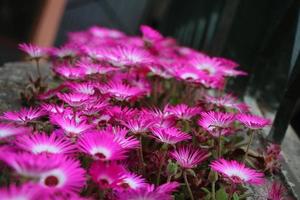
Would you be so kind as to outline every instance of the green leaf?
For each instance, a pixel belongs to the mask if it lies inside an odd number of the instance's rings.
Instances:
[[[237,193],[234,193],[233,196],[233,200],[239,200],[240,199]]]
[[[224,188],[223,187],[219,189],[216,193],[216,200],[227,200],[228,198],[228,196]]]

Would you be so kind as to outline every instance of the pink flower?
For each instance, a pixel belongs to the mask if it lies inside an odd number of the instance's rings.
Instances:
[[[248,106],[244,103],[242,103],[238,102],[237,98],[229,94],[224,95],[226,96],[219,97],[215,97],[207,95],[205,97],[205,102],[208,103],[213,104],[219,107],[224,108],[228,108],[237,110],[240,112],[248,112],[249,110]]]
[[[268,186],[268,194],[267,199],[274,200],[285,200],[285,197],[286,189],[281,183],[277,182],[273,182],[269,188]]]
[[[50,51],[50,52],[52,55],[61,59],[66,58],[71,58],[76,57],[78,53],[79,53],[77,49],[79,49],[76,46],[66,45],[64,46],[63,46],[59,48],[52,48]]]
[[[75,146],[69,141],[64,138],[65,137],[58,136],[54,133],[49,136],[47,134],[43,133],[36,133],[29,135],[19,136],[15,142],[16,145],[20,148],[34,154],[46,153],[55,154],[70,154],[76,152]]]
[[[60,99],[69,105],[69,106],[74,107],[78,107],[82,106],[89,101],[91,101],[91,99],[90,95],[82,93],[58,93],[57,95],[59,99]]]
[[[179,104],[175,106],[168,106],[166,107],[166,111],[170,113],[176,117],[177,118],[183,120],[189,120],[196,115],[199,114],[199,113],[201,109],[199,108],[194,107],[190,107],[185,104]]]
[[[19,49],[20,49],[28,54],[31,58],[32,59],[39,59],[45,56],[46,56],[46,51],[43,49],[34,45],[30,44],[22,43],[23,44],[19,44]]]
[[[8,124],[0,123],[0,140],[10,137],[19,135],[26,134],[30,133],[31,130],[28,128],[14,125],[10,124]]]
[[[97,64],[90,62],[84,61],[82,61],[76,64],[82,71],[85,75],[102,74],[107,74],[114,71],[119,70],[118,68],[104,65],[105,64]],[[94,55],[89,55],[90,57]],[[96,57],[96,55],[93,56]]]
[[[127,120],[124,121],[123,124],[125,126],[129,129],[129,131],[135,134],[140,134],[148,132],[150,127],[152,127],[156,122],[150,118],[140,116],[140,117]]]
[[[127,157],[125,154],[127,151],[127,149],[123,148],[119,142],[115,140],[115,139],[113,134],[111,134],[104,132],[90,132],[85,134],[78,140],[79,149],[83,152],[93,157],[93,159],[98,160],[104,161],[121,160]]]
[[[117,199],[120,200],[135,200],[139,199],[156,200],[171,200],[173,199],[172,194],[179,186],[180,185],[176,182],[171,182],[164,184],[155,188],[155,186],[153,185],[147,185],[138,189],[134,190],[130,190],[120,191],[117,194]]]
[[[101,39],[106,38],[111,38],[115,39],[122,38],[126,36],[123,32],[113,29],[111,29],[103,27],[95,26],[91,26],[93,27],[89,28],[88,33],[92,34],[93,36]]]
[[[134,47],[130,46],[118,46],[112,49],[112,54],[114,55],[113,59],[110,60],[111,63],[116,66],[139,66],[149,64],[153,62],[153,59],[151,55],[146,51],[141,48]]]
[[[63,156],[59,155],[61,156],[55,156],[59,161],[59,165],[57,166],[53,169],[47,171],[40,174],[38,183],[44,188],[54,192],[57,191],[75,193],[80,191],[84,185],[85,183],[85,171],[84,169],[80,167],[80,162],[76,160]],[[47,165],[51,160],[47,161],[46,162]]]
[[[93,162],[89,170],[89,174],[91,175],[93,181],[99,185],[100,187],[105,189],[108,188],[113,188],[117,186],[117,184],[121,179],[121,177],[125,170],[122,166],[115,163],[105,163],[100,161],[97,161]]]
[[[140,27],[140,31],[141,31],[143,35],[143,39],[149,42],[156,42],[162,40],[164,37],[156,30],[155,30],[149,26],[145,25],[141,25]]]
[[[221,75],[222,77],[223,73],[223,69],[221,64],[217,59],[211,58],[207,56],[203,56],[199,57],[196,57],[189,62],[192,66],[200,70],[210,76]]]
[[[233,160],[229,161],[224,159],[214,160],[210,165],[210,167],[215,171],[220,173],[234,183],[238,184],[245,183],[253,184],[258,185],[263,183],[264,181],[264,174],[262,173],[247,167],[242,163],[238,163],[237,161]]]
[[[130,189],[135,190],[145,186],[146,184],[145,179],[140,176],[130,172],[123,172],[121,176],[119,181],[117,182],[117,186],[119,186],[120,187],[116,189],[126,190]]]
[[[71,119],[66,116],[59,114],[54,114],[50,115],[50,121],[55,124],[57,125],[64,130],[65,134],[69,137],[77,137],[81,134],[94,127],[92,126],[94,125],[86,124],[88,123],[84,120],[81,120],[77,121],[73,116]]]
[[[13,184],[6,188],[0,188],[0,199],[3,200],[39,200],[43,195],[40,187],[36,185],[32,184],[26,184],[18,186],[17,186]]]
[[[62,113],[67,111],[69,109],[65,108],[64,107],[63,105],[53,104],[47,103],[45,103],[40,106],[46,111],[50,113]]]
[[[267,126],[271,125],[271,120],[260,117],[255,115],[247,114],[237,114],[236,119],[246,127],[250,129],[251,129],[255,130],[265,128],[263,127]]]
[[[201,118],[198,122],[198,123],[201,127],[207,131],[214,137],[219,137],[219,135],[226,135],[232,132],[232,123],[233,123],[235,119],[235,115],[231,113],[225,113],[221,112],[209,111],[210,112],[205,112],[201,113]]]
[[[102,93],[104,94],[108,94],[112,97],[119,101],[128,101],[136,99],[144,95],[145,94],[144,91],[139,88],[130,86],[129,85],[118,82],[109,82],[108,84],[104,86],[99,88]]]
[[[71,82],[66,85],[72,90],[72,92],[80,94],[89,95],[93,95],[95,92],[95,84],[94,84],[91,82],[83,82],[81,83]]]
[[[61,66],[56,66],[53,70],[61,76],[67,79],[73,79],[71,80],[76,79],[83,78],[85,74],[84,75],[84,71],[80,68],[78,67],[64,66],[66,65],[59,65]]]
[[[29,107],[31,108],[23,108],[19,111],[8,111],[3,113],[3,117],[2,115],[1,118],[7,120],[19,123],[26,123],[36,119],[40,117],[45,115],[46,113],[40,108],[35,108]]]
[[[171,128],[152,128],[151,131],[155,138],[160,141],[167,144],[171,144],[173,145],[179,142],[185,141],[186,140],[190,140],[191,138],[192,137],[188,134],[179,130],[179,129],[173,127]]]
[[[28,177],[35,178],[39,177],[42,173],[46,172],[55,168],[59,165],[60,161],[57,157],[49,157],[45,154],[41,154],[35,155],[37,154],[23,153],[15,153],[8,151],[2,151],[0,154],[0,160],[4,161],[6,164],[15,170],[15,172],[23,176]]]
[[[170,153],[171,157],[173,157],[182,168],[191,169],[189,168],[194,168],[202,162],[207,159],[209,155],[205,151],[198,148],[196,148],[190,145],[191,146],[183,146],[175,150]]]

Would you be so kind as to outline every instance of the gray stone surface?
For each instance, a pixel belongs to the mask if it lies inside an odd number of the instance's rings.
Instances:
[[[15,62],[13,63],[8,63],[1,67],[0,68],[0,113],[7,110],[18,110],[20,107],[20,92],[24,89],[26,85],[29,81],[28,77],[31,75],[36,78],[37,76],[36,68],[33,62]],[[51,71],[48,64],[41,64],[41,72],[44,77],[51,75]]]

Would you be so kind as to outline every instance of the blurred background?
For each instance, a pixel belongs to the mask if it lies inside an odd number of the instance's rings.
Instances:
[[[285,131],[286,125],[290,120],[295,130],[300,133],[300,118],[298,102],[300,90],[299,73],[300,63],[299,59],[300,39],[299,0],[293,0],[194,0],[69,0],[0,0],[0,65],[6,62],[16,61],[23,58],[17,47],[18,43],[29,42],[43,46],[60,46],[66,39],[68,32],[81,30],[96,25],[119,29],[129,34],[139,34],[139,25],[148,24],[159,30],[165,35],[175,37],[180,44],[192,47],[208,53],[213,56],[223,56],[237,61],[243,70],[247,71],[250,75],[246,78],[238,78],[230,82],[229,90],[242,97],[246,93],[254,96],[263,111],[282,112],[278,120],[279,126],[279,131]]]

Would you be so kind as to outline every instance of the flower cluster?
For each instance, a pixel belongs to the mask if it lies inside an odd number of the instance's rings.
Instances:
[[[228,159],[233,157],[232,141],[238,131],[248,129],[254,132],[270,124],[269,120],[251,114],[247,105],[238,101],[233,95],[222,94],[227,78],[247,74],[238,69],[238,64],[228,59],[210,56],[192,49],[178,45],[173,38],[165,37],[157,31],[144,24],[141,28],[142,36],[129,36],[117,30],[94,26],[85,31],[70,33],[66,44],[59,48],[44,49],[31,45],[23,44],[19,47],[33,59],[49,58],[54,74],[61,79],[59,87],[50,88],[36,96],[35,107],[23,108],[18,111],[7,111],[0,115],[0,165],[4,172],[5,184],[0,178],[0,199],[109,199],[132,200],[137,199],[158,200],[170,200],[177,196],[183,199],[192,198],[207,199],[206,193],[198,188],[211,186],[206,178],[211,170],[218,172],[223,182],[217,187],[223,187],[227,190],[232,184],[261,184],[264,180],[264,174],[249,167],[241,161],[243,154],[236,157],[237,161]],[[235,187],[237,195],[244,192]],[[200,139],[203,135],[207,140]]]

